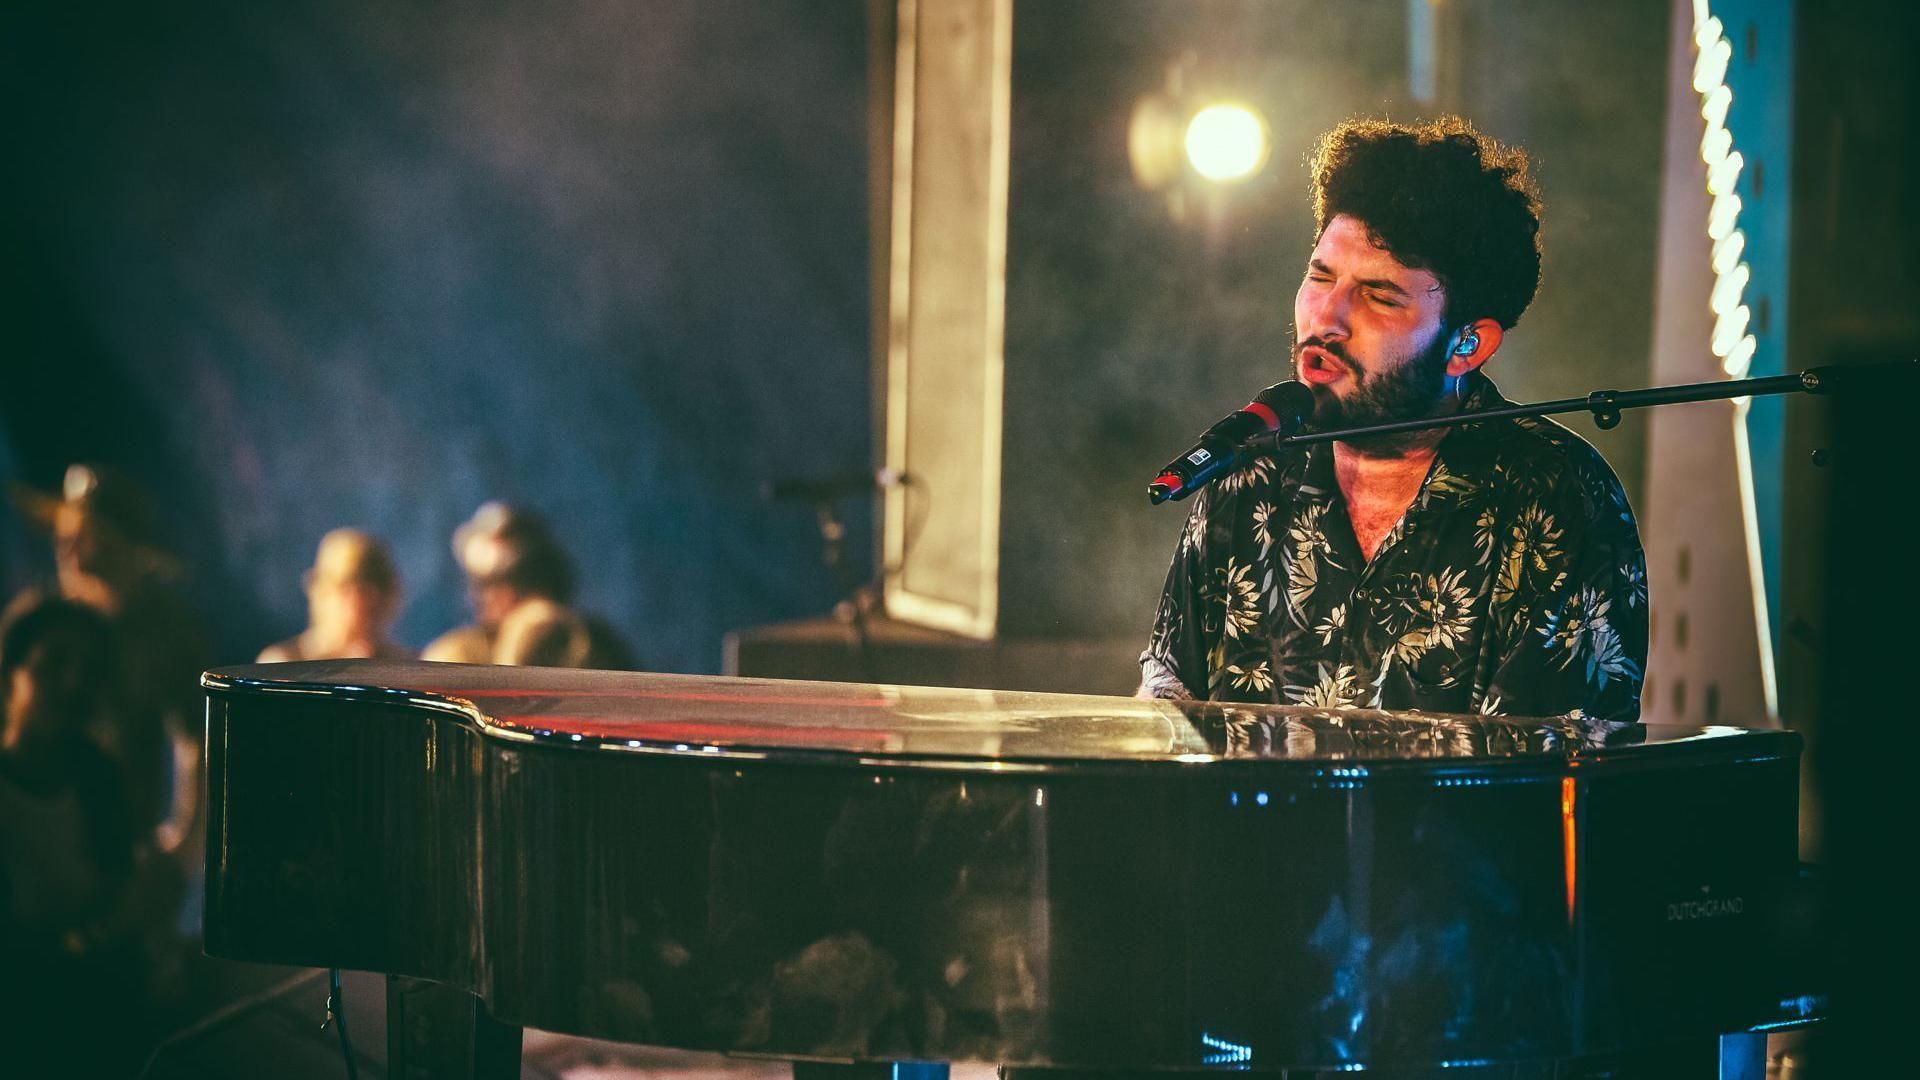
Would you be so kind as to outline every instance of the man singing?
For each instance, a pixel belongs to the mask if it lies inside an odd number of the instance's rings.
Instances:
[[[1545,419],[1508,419],[1394,435],[1348,439],[1258,459],[1199,493],[1171,566],[1143,663],[1142,696],[1533,716],[1574,714],[1621,721],[1637,718],[1648,631],[1644,555],[1624,492],[1603,457],[1576,435]],[[1483,371],[1532,299],[1540,277],[1539,210],[1523,151],[1500,146],[1457,117],[1418,125],[1349,120],[1322,138],[1311,162],[1317,239],[1295,299],[1294,374],[1315,393],[1314,428],[1323,430],[1494,408],[1506,404]]]

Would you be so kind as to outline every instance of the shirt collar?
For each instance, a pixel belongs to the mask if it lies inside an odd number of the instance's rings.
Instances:
[[[1477,503],[1483,495],[1491,491],[1494,470],[1501,441],[1499,434],[1507,426],[1497,421],[1488,423],[1469,423],[1452,428],[1438,446],[1436,460],[1418,497],[1422,506],[1429,510]],[[1477,371],[1473,373],[1461,412],[1469,413],[1501,408],[1509,404],[1489,377]]]

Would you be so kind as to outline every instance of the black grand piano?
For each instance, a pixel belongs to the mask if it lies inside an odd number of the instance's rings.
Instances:
[[[1082,1070],[1393,1071],[1389,1074],[1632,1076],[1619,1061],[1684,1059],[1703,1076],[1753,1067],[1766,1030],[1815,1020],[1824,1007],[1799,946],[1807,931],[1796,851],[1799,738],[1790,732],[1186,703],[968,690],[431,664],[319,662],[221,669],[206,675],[210,806],[206,946],[217,957],[388,973],[392,1073],[516,1075],[521,1028],[795,1060],[799,1071],[963,1060]]]

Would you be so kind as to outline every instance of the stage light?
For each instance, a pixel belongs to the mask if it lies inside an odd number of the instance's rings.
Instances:
[[[1723,126],[1708,127],[1703,136],[1701,147],[1701,158],[1710,168],[1718,164],[1732,149],[1732,134]]]
[[[1141,99],[1136,105],[1130,119],[1128,135],[1129,160],[1136,183],[1145,190],[1156,191],[1168,187],[1177,177],[1180,171],[1181,139],[1180,114],[1176,105],[1168,95],[1156,94]]]
[[[1707,231],[1709,238],[1717,241],[1732,232],[1737,223],[1742,204],[1741,198],[1737,194],[1729,193],[1725,195],[1715,197],[1709,211]]]
[[[1738,225],[1743,202],[1735,190],[1745,164],[1743,155],[1733,147],[1733,135],[1726,123],[1734,95],[1725,80],[1733,49],[1722,22],[1709,11],[1708,0],[1693,0],[1694,42],[1698,52],[1691,85],[1702,97],[1701,115],[1705,125],[1699,151],[1706,168],[1706,189],[1712,197],[1706,231],[1712,243],[1711,266],[1715,279],[1709,302],[1716,319],[1710,342],[1711,353],[1723,361],[1722,367],[1731,378],[1746,377],[1757,343],[1748,331],[1750,313],[1742,301],[1751,276],[1748,266],[1742,261],[1746,240]]]
[[[1749,372],[1753,355],[1757,347],[1757,338],[1751,334],[1746,334],[1736,343],[1734,347],[1723,360],[1723,368],[1730,377],[1741,377],[1734,374]]]
[[[1694,0],[1693,6],[1694,22],[1694,41],[1697,52],[1705,51],[1719,39],[1723,28],[1721,21],[1710,14],[1708,0]]]
[[[1751,309],[1742,301],[1752,273],[1742,258],[1746,240],[1738,224],[1743,202],[1735,191],[1744,163],[1727,123],[1734,96],[1726,80],[1734,49],[1721,20],[1710,13],[1710,0],[1693,0],[1694,44],[1697,52],[1691,87],[1702,96],[1700,114],[1705,125],[1699,151],[1706,168],[1706,189],[1711,198],[1706,233],[1712,242],[1711,267],[1715,280],[1708,302],[1716,317],[1709,339],[1710,352],[1721,360],[1721,368],[1731,380],[1749,377],[1758,341],[1751,329]],[[1733,433],[1743,521],[1759,648],[1762,690],[1768,716],[1778,715],[1778,698],[1755,493],[1747,417],[1750,398],[1735,399]]]
[[[1719,40],[1701,51],[1696,65],[1693,83],[1695,91],[1707,94],[1714,87],[1723,83],[1732,53],[1731,44],[1723,35]]]
[[[1732,191],[1744,166],[1744,157],[1738,150],[1730,152],[1716,164],[1710,168],[1707,185],[1709,193],[1718,196]]]
[[[1711,335],[1710,348],[1713,355],[1720,357],[1730,357],[1746,332],[1752,312],[1743,303],[1717,318]]]
[[[1216,1066],[1231,1065],[1238,1065],[1242,1066],[1251,1061],[1254,1052],[1251,1045],[1235,1043],[1203,1032],[1200,1039],[1204,1047],[1210,1051],[1203,1059],[1203,1064]]]
[[[1717,315],[1723,315],[1738,304],[1750,279],[1750,268],[1742,262],[1730,272],[1719,277],[1710,294],[1709,307]]]
[[[1716,276],[1725,275],[1741,264],[1745,246],[1745,235],[1741,230],[1735,229],[1726,236],[1714,242],[1711,251],[1711,269]]]
[[[1702,116],[1709,128],[1723,126],[1726,120],[1732,101],[1732,94],[1730,89],[1723,84],[1716,87],[1703,97]]]
[[[1257,173],[1266,162],[1270,149],[1267,126],[1261,115],[1245,105],[1223,103],[1209,106],[1196,113],[1187,126],[1185,144],[1189,162],[1200,175],[1210,180],[1223,183],[1243,180]]]

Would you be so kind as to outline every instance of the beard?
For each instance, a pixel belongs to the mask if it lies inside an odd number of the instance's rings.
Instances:
[[[1296,369],[1300,347],[1307,344],[1318,346],[1346,365],[1355,378],[1355,389],[1343,400],[1325,386],[1314,385],[1315,408],[1311,421],[1312,429],[1320,431],[1429,418],[1440,415],[1445,398],[1445,369],[1449,360],[1449,335],[1437,331],[1431,343],[1404,363],[1387,371],[1369,370],[1351,360],[1342,342],[1326,342],[1311,338],[1295,346]],[[1414,431],[1357,437],[1341,440],[1354,448],[1370,454],[1396,453],[1432,440],[1434,431]]]

